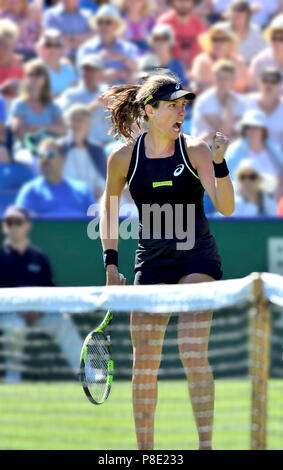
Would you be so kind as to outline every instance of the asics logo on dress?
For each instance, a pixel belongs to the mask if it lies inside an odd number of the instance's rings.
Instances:
[[[179,176],[182,172],[184,168],[184,164],[181,164],[177,165],[177,166],[173,174],[175,176]]]

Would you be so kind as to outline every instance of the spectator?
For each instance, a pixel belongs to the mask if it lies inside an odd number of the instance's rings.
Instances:
[[[6,151],[7,139],[6,121],[7,119],[5,101],[1,95],[0,96],[0,153],[4,147]]]
[[[245,96],[246,106],[246,110],[262,110],[265,114],[265,118],[269,136],[272,141],[280,146],[283,152],[283,128],[282,124],[283,116],[283,97],[280,96],[280,91],[282,79],[280,72],[272,67],[268,67],[263,69],[263,70],[258,81],[258,91]]]
[[[277,215],[280,215],[278,216],[283,217],[283,196],[281,196],[281,198],[279,200],[277,207]]]
[[[33,178],[33,174],[29,167],[26,165],[11,161],[10,155],[6,147],[0,145],[0,214],[2,214],[6,208],[8,206],[13,203],[17,193],[23,184]]]
[[[16,199],[16,204],[24,207],[37,217],[46,218],[85,217],[89,206],[95,202],[93,197],[86,184],[81,181],[73,179],[68,179],[63,177],[63,171],[66,159],[61,145],[53,139],[48,138],[40,142],[38,149],[39,164],[41,175],[24,185],[20,191]]]
[[[240,217],[267,216],[276,216],[276,198],[274,193],[267,192],[263,185],[264,175],[260,173],[254,161],[249,159],[245,159],[240,164],[235,174],[235,208],[233,216]]]
[[[15,53],[14,50],[18,35],[18,28],[10,19],[0,19],[0,92],[4,97],[8,105],[9,100],[17,96],[19,88],[19,84],[23,77],[24,73],[21,56]]]
[[[87,136],[91,122],[92,115],[87,106],[82,104],[75,104],[69,108],[65,115],[68,132],[67,136],[60,140],[60,142],[64,149],[64,153],[66,156],[66,160],[64,168],[64,177],[78,179],[85,182],[93,194],[95,199],[98,200],[104,191],[106,175],[106,157],[102,147],[93,143],[88,140]]]
[[[184,85],[188,84],[185,67],[181,61],[173,56],[173,52],[175,47],[175,40],[174,33],[171,26],[165,24],[155,25],[148,39],[148,42],[152,49],[152,51],[157,57],[159,61],[160,66],[170,70],[173,74],[177,76]]]
[[[45,65],[48,71],[52,96],[55,97],[59,95],[70,87],[76,84],[77,76],[74,68],[68,59],[64,57],[64,48],[63,37],[60,31],[53,29],[48,29],[43,31],[43,33],[37,46],[37,50]]]
[[[252,61],[250,67],[251,84],[251,88],[255,90],[257,86],[257,81],[261,73],[265,67],[270,66],[274,67],[280,71],[282,78],[283,76],[283,13],[276,16],[272,21],[269,27],[265,29],[264,36],[266,41],[270,47],[269,47],[258,54],[256,56]],[[283,94],[283,80],[281,83],[281,94]]]
[[[150,54],[145,54],[139,61],[138,67],[138,71],[136,76],[138,83],[142,83],[145,80],[152,74],[156,73],[161,69],[161,65],[159,60],[157,56],[154,54],[148,53]]]
[[[0,0],[0,18],[7,18],[13,21],[19,27],[19,33],[15,47],[15,51],[22,56],[24,61],[28,60],[36,56],[35,49],[35,45],[40,35],[41,29],[42,15],[40,5],[38,2],[30,2],[27,0],[16,1],[12,0]]]
[[[119,9],[126,24],[126,29],[124,35],[125,39],[135,44],[139,49],[141,53],[145,52],[148,49],[146,39],[149,34],[155,23],[155,16],[153,13],[154,2],[151,0],[118,0],[117,5]]]
[[[89,25],[90,12],[79,8],[78,6],[79,0],[62,0],[54,6],[44,11],[43,26],[45,30],[50,28],[59,30],[62,33],[67,50],[68,56],[74,59],[78,48],[87,40],[92,37],[93,33]]]
[[[0,287],[45,286],[54,286],[53,278],[48,258],[41,250],[30,242],[29,237],[32,225],[29,213],[23,207],[9,206],[5,212],[2,224],[2,228],[5,238],[0,248]],[[20,381],[22,366],[21,361],[23,356],[24,338],[30,328],[34,326],[43,328],[47,334],[50,333],[55,336],[74,374],[78,373],[78,357],[81,346],[81,339],[73,323],[68,316],[52,312],[51,314],[35,311],[30,312],[13,312],[1,315],[0,320],[1,328],[4,334],[4,344],[7,350],[6,357],[6,382],[15,383]],[[68,337],[63,333],[68,330]]]
[[[61,114],[60,108],[53,102],[50,90],[50,84],[48,72],[45,66],[40,59],[34,59],[26,64],[25,69],[25,78],[21,95],[12,104],[10,113],[11,117],[11,127],[16,137],[20,140],[24,137],[26,133],[35,133],[43,129],[55,135],[60,136],[64,134],[65,128]]]
[[[92,26],[97,30],[97,35],[82,45],[78,51],[77,60],[78,67],[80,67],[83,58],[89,54],[99,54],[103,62],[103,74],[102,78],[105,83],[114,84],[128,83],[133,81],[133,74],[137,71],[137,66],[136,62],[139,56],[138,47],[126,40],[117,37],[125,32],[125,23],[114,5],[102,5],[99,9],[96,15],[93,16],[90,21]]]
[[[213,65],[213,70],[215,86],[208,89],[199,95],[196,100],[193,109],[191,134],[195,137],[202,138],[210,142],[211,134],[217,131],[222,132],[231,139],[235,136],[235,123],[241,116],[245,109],[244,98],[233,90],[233,85],[236,73],[235,66],[232,62],[225,60],[221,60]]]
[[[271,17],[276,13],[277,9],[279,12],[279,0],[248,0],[251,5],[253,14],[252,17],[252,22],[258,26],[261,29],[267,25],[270,21]],[[214,10],[218,15],[223,16],[227,10],[230,4],[230,0],[214,0]]]
[[[191,68],[192,60],[196,57],[200,50],[197,40],[198,35],[205,31],[205,24],[197,16],[193,14],[193,10],[198,0],[172,0],[172,9],[166,12],[158,18],[158,24],[169,24],[172,28],[175,34],[176,41],[175,56],[182,61],[187,69]]]
[[[215,23],[207,32],[200,35],[198,40],[203,52],[196,57],[193,63],[192,69],[189,75],[191,81],[194,82],[194,87],[196,92],[201,92],[214,84],[214,75],[212,69],[214,63],[221,59],[227,59],[233,62],[235,67],[235,78],[233,87],[235,91],[241,93],[247,90],[249,82],[248,70],[242,57],[237,54],[237,40],[235,34],[228,29],[225,23]]]
[[[63,93],[57,102],[63,112],[65,112],[73,103],[82,103],[88,105],[89,109],[92,113],[92,123],[88,134],[88,138],[98,144],[104,146],[113,142],[113,137],[108,134],[109,129],[109,125],[106,119],[101,95],[107,90],[102,83],[103,67],[102,61],[98,55],[92,54],[83,57],[81,64],[81,81],[77,86],[70,89]]]
[[[248,0],[233,0],[231,3],[229,8],[226,13],[228,20],[227,27],[236,34],[238,41],[238,46],[237,51],[240,56],[244,58],[246,65],[250,63],[252,58],[259,52],[267,47],[267,44],[264,39],[260,28],[255,24],[251,22],[251,19],[253,10],[251,5]]]
[[[253,161],[259,173],[265,177],[266,187],[269,192],[276,192],[278,198],[283,192],[283,157],[282,152],[278,146],[269,138],[265,115],[262,111],[254,110],[245,112],[241,120],[237,126],[240,133],[240,137],[230,144],[226,152],[226,158],[232,179],[235,179],[236,171],[242,160],[248,158]]]

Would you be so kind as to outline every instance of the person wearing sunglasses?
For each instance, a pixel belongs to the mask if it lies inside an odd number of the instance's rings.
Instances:
[[[282,83],[282,75],[276,68],[269,66],[263,69],[258,80],[258,91],[250,93],[245,96],[246,110],[259,110],[264,112],[269,136],[270,140],[276,144],[283,150],[283,128],[282,124],[283,116],[283,98],[280,94]]]
[[[274,216],[276,216],[276,206],[277,204],[275,194],[267,191],[264,184],[264,175],[259,172],[257,166],[253,160],[249,159],[245,159],[240,164],[235,174],[235,209],[232,217]]]
[[[25,70],[25,75],[20,96],[11,103],[10,116],[11,128],[15,137],[18,141],[19,147],[21,147],[23,139],[26,133],[35,133],[41,131],[44,127],[44,130],[58,136],[64,135],[65,129],[61,111],[58,105],[53,102],[50,87],[50,82],[48,72],[46,67],[43,63],[41,59],[37,58],[26,63]]]
[[[40,175],[24,185],[20,190],[16,199],[16,204],[24,207],[37,217],[44,218],[64,218],[68,217],[75,218],[81,218],[86,217],[89,206],[96,202],[91,192],[86,183],[78,179],[64,178],[63,173],[66,159],[63,147],[58,141],[49,137],[42,140],[39,144],[37,153],[39,161],[39,167]]]
[[[282,13],[274,17],[269,26],[265,29],[264,33],[264,37],[269,46],[261,52],[255,56],[251,63],[249,71],[250,77],[250,86],[251,90],[257,90],[257,81],[264,68],[268,66],[276,68],[280,73],[283,78],[283,13]],[[283,79],[281,82],[280,93],[283,97]]]
[[[249,84],[248,73],[248,69],[243,58],[238,54],[237,50],[238,44],[236,35],[230,30],[224,22],[217,22],[210,27],[207,32],[203,33],[197,38],[202,51],[194,60],[192,66],[189,76],[191,83],[194,83],[194,91],[199,93],[214,85],[215,81],[214,79],[213,68],[214,64],[220,60],[228,60],[233,62],[235,69],[235,77],[233,85],[233,89],[238,93],[242,93],[246,91]]]
[[[30,240],[30,234],[32,227],[32,222],[30,214],[23,206],[11,205],[5,211],[2,221],[2,228],[4,240],[0,246],[0,288],[30,287],[49,287],[54,286],[53,274],[48,257],[36,246]],[[23,349],[26,343],[26,335],[33,328],[42,328],[47,335],[53,336],[57,339],[74,375],[78,372],[77,360],[81,346],[80,336],[72,320],[67,316],[52,312],[30,311],[22,312],[18,311],[0,315],[0,328],[3,334],[3,345],[5,349],[5,382],[10,383],[18,383],[22,378],[23,363],[21,363],[23,356]],[[62,331],[68,331],[68,337],[62,335]]]
[[[66,56],[67,51],[64,45],[64,40],[61,32],[55,29],[48,29],[43,31],[43,33],[37,45],[37,51],[47,68],[50,82],[51,93],[54,98],[57,97],[66,90],[75,85],[77,81],[77,75],[73,66]]]
[[[97,33],[94,37],[81,46],[77,53],[77,68],[80,69],[84,58],[88,55],[98,54],[103,62],[103,73],[102,78],[103,82],[110,84],[125,84],[134,81],[134,75],[137,71],[137,62],[140,55],[138,47],[134,44],[122,38],[125,32],[126,24],[122,18],[118,9],[113,4],[104,4],[98,10],[96,14],[90,19],[90,23]]]

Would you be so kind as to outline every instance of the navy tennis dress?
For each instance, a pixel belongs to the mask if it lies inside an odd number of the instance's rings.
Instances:
[[[127,180],[130,192],[139,212],[139,239],[135,259],[135,277],[134,284],[154,284],[161,283],[176,284],[182,276],[194,273],[202,273],[207,274],[218,280],[222,278],[221,261],[214,238],[210,232],[208,222],[204,212],[203,203],[204,190],[196,171],[192,166],[186,152],[184,138],[181,133],[175,143],[175,150],[172,156],[165,158],[148,158],[145,153],[144,139],[146,134],[142,134],[138,139],[134,147],[127,176]]]

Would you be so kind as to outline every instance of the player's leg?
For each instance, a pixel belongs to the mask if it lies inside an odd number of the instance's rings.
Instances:
[[[199,438],[199,449],[211,449],[214,406],[214,382],[212,372],[209,365],[207,352],[213,311],[204,311],[202,312],[196,312],[182,313],[179,315],[178,328],[178,339],[180,356],[187,376],[190,396]],[[181,278],[180,283],[193,283],[214,281],[214,279],[207,275],[203,274],[191,274]]]
[[[160,315],[141,312],[131,312],[131,335],[133,347],[133,364],[132,387],[133,408],[138,448],[140,450],[153,450],[154,416],[157,400],[157,375],[161,359],[162,347],[165,331],[171,314]]]

